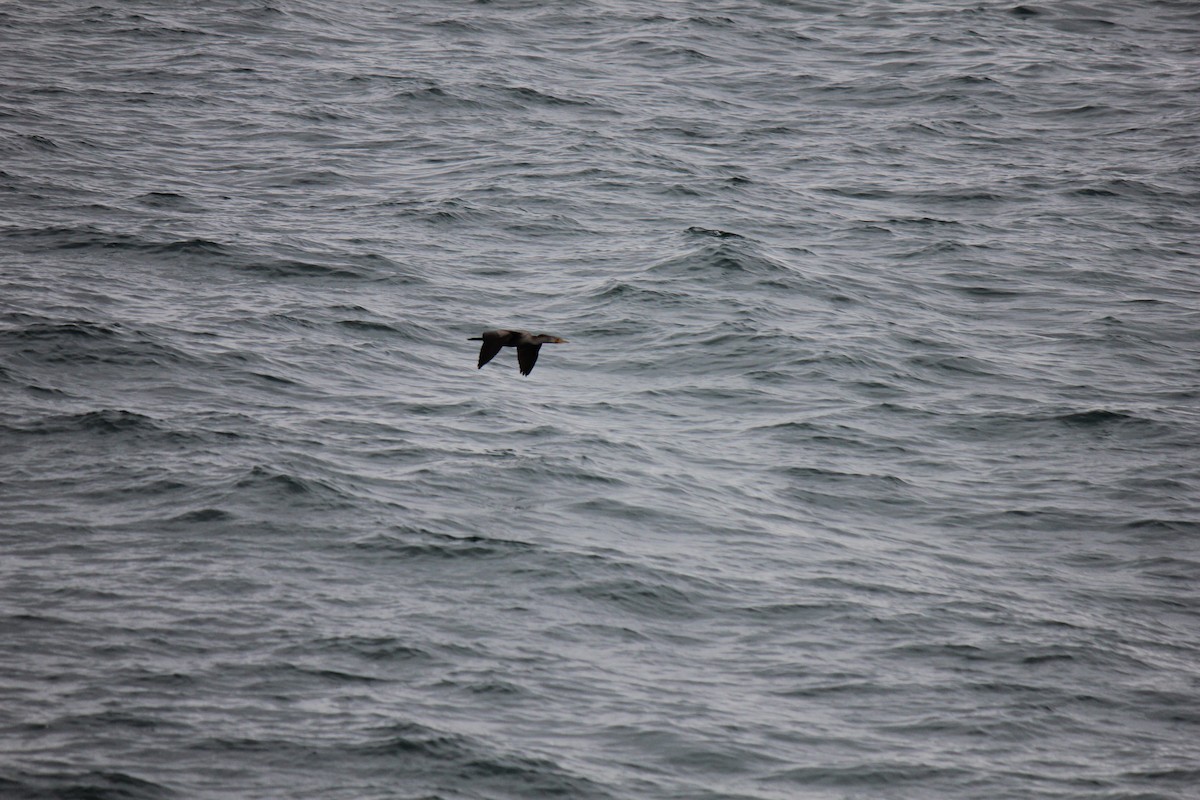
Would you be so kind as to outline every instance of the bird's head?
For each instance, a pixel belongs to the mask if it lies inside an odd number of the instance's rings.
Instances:
[[[540,340],[543,343],[569,343],[568,340],[559,337],[546,334],[539,334],[536,338]]]

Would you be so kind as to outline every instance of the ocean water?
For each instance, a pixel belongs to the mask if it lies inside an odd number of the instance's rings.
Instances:
[[[1196,798],[1200,768],[1200,9],[1192,2],[524,2],[64,2],[0,4],[0,798],[760,799]],[[562,335],[524,378],[510,349],[480,370],[473,336],[498,326]]]

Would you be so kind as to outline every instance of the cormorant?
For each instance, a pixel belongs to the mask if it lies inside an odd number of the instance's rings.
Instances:
[[[489,362],[504,346],[516,347],[519,367],[521,375],[529,375],[536,363],[541,345],[545,343],[567,343],[567,340],[546,334],[533,335],[526,331],[512,330],[494,330],[484,332],[481,337],[472,337],[468,340],[482,340],[477,369]]]

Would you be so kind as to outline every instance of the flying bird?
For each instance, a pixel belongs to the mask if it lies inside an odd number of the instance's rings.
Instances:
[[[529,375],[536,363],[541,345],[547,343],[567,343],[567,340],[546,334],[533,335],[526,331],[512,330],[494,330],[484,332],[481,337],[472,337],[468,340],[482,341],[478,364],[479,369],[487,363],[504,347],[516,347],[519,369],[522,375]]]

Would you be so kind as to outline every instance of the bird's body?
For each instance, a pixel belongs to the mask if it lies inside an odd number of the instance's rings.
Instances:
[[[532,370],[538,358],[540,346],[545,343],[568,343],[565,339],[545,334],[533,335],[526,331],[512,330],[493,330],[484,332],[481,337],[471,337],[471,340],[479,340],[483,343],[479,354],[478,369],[490,361],[503,347],[516,347],[520,372],[527,376]]]

